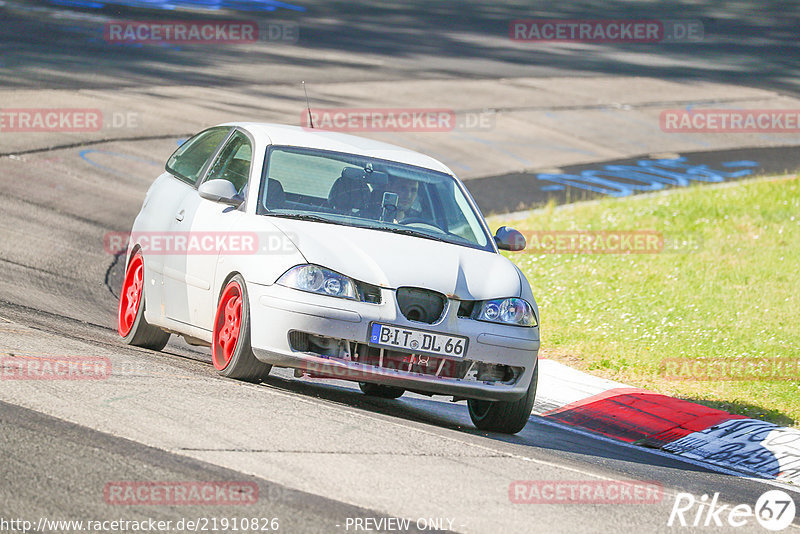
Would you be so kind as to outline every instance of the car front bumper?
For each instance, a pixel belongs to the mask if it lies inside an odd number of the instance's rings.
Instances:
[[[527,328],[483,322],[457,316],[458,300],[450,299],[440,320],[433,324],[409,321],[401,313],[393,290],[381,288],[381,305],[319,295],[292,289],[275,284],[270,286],[248,283],[247,288],[250,304],[251,342],[254,353],[259,360],[280,367],[295,368],[316,376],[389,385],[409,390],[472,399],[511,401],[521,398],[527,391],[536,365],[539,346],[539,327]],[[503,382],[439,376],[409,370],[371,365],[345,358],[331,357],[295,349],[290,341],[290,332],[294,331],[351,343],[367,344],[371,322],[465,337],[469,338],[467,352],[462,358],[436,357],[455,361],[466,360],[477,363],[504,365],[520,370],[512,381]]]

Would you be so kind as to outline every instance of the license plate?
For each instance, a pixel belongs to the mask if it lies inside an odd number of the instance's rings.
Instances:
[[[407,352],[428,354],[461,358],[465,356],[468,342],[468,338],[437,333],[376,323],[372,323],[370,329],[369,344],[396,349],[400,349]]]

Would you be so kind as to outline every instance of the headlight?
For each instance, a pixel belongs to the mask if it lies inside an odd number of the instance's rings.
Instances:
[[[478,303],[473,314],[473,318],[478,320],[498,323],[532,327],[538,324],[531,305],[525,300],[518,298],[507,298],[483,301]]]
[[[342,298],[357,299],[355,284],[349,277],[319,266],[310,264],[297,266],[286,272],[278,279],[277,283],[284,286],[304,291]]]

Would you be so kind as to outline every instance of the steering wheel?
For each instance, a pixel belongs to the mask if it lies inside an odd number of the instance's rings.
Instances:
[[[432,228],[436,230],[441,232],[448,233],[443,229],[427,220],[420,217],[409,217],[398,221],[398,224],[405,225],[412,225]]]

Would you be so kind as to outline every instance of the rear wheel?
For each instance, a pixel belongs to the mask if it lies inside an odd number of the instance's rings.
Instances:
[[[468,407],[470,416],[477,429],[512,434],[520,432],[525,426],[531,414],[535,398],[538,380],[538,364],[537,362],[530,385],[525,395],[519,400],[506,402],[498,401],[468,400]]]
[[[212,342],[212,362],[220,375],[227,377],[250,382],[259,382],[269,374],[272,366],[259,361],[254,355],[251,347],[249,306],[244,279],[239,275],[235,275],[225,287],[220,298],[214,321],[214,326]]]
[[[170,334],[148,323],[144,316],[145,305],[144,292],[144,261],[141,253],[137,251],[130,260],[125,276],[120,296],[118,315],[118,332],[126,343],[135,346],[152,349],[158,351],[162,350],[169,340]]]
[[[405,390],[401,388],[370,383],[359,382],[359,387],[363,393],[369,396],[390,399],[395,399],[400,397],[404,394]]]

